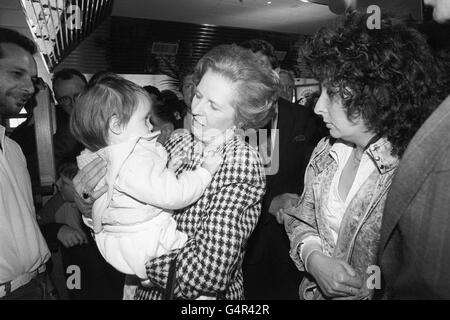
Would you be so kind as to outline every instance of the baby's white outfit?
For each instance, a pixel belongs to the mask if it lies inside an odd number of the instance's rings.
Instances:
[[[85,149],[77,159],[80,170],[98,156],[107,161],[107,172],[105,182],[109,186],[107,192],[94,202],[92,213],[93,228],[97,245],[104,258],[118,270],[126,274],[134,274],[143,279],[147,279],[145,267],[146,260],[164,254],[173,249],[181,248],[187,240],[187,235],[176,229],[176,223],[171,214],[171,210],[184,208],[198,200],[211,181],[212,177],[209,171],[201,167],[193,171],[185,171],[177,177],[173,171],[167,168],[168,155],[165,149],[156,139],[159,133],[153,133],[146,136],[106,147],[94,153]],[[91,220],[85,218],[85,223]]]

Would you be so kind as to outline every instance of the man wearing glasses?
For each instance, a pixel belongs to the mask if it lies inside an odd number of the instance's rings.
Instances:
[[[82,151],[82,145],[71,135],[69,123],[70,115],[75,104],[77,98],[87,85],[87,80],[81,72],[75,69],[62,69],[54,74],[53,81],[53,89],[56,100],[58,104],[56,108],[57,131],[54,137],[55,167],[58,169],[61,163],[72,161],[74,161],[76,157]]]

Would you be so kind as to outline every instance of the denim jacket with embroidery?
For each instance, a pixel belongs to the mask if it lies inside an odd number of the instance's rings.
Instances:
[[[379,242],[381,222],[386,197],[399,161],[397,156],[391,154],[392,146],[385,138],[381,138],[369,146],[365,151],[375,163],[377,170],[373,171],[355,195],[348,206],[341,223],[337,241],[335,245],[323,208],[327,201],[332,180],[338,168],[336,161],[331,157],[330,151],[335,139],[328,137],[320,141],[313,153],[305,175],[305,184],[304,191],[297,206],[288,212],[288,217],[285,222],[285,227],[291,242],[290,254],[295,264],[300,271],[306,271],[300,256],[300,246],[305,238],[312,235],[320,238],[322,246],[322,252],[328,256],[345,261],[350,264],[363,280],[363,286],[358,294],[350,299],[371,298],[374,286],[381,280],[370,277],[375,269],[369,267],[376,264],[376,260]],[[312,277],[306,276],[300,286],[300,299],[324,299]]]

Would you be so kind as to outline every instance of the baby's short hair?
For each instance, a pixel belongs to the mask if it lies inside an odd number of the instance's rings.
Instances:
[[[104,73],[94,82],[90,82],[86,89],[77,100],[76,105],[71,116],[71,129],[74,136],[77,139],[87,148],[92,151],[96,151],[108,145],[108,136],[110,120],[113,116],[117,117],[120,125],[123,126],[127,125],[131,117],[136,110],[141,96],[151,101],[147,93],[143,88],[132,82],[114,73]]]

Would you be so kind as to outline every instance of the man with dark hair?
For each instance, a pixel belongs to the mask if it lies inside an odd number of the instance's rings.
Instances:
[[[303,189],[303,176],[312,151],[320,137],[315,126],[315,118],[311,110],[292,103],[279,97],[275,116],[265,129],[277,129],[275,135],[270,137],[271,141],[279,141],[278,147],[269,142],[271,158],[269,163],[273,164],[278,160],[278,171],[270,175],[266,175],[266,193],[263,199],[262,212],[255,230],[249,240],[243,266],[245,298],[250,299],[298,299],[298,288],[303,275],[298,271],[289,256],[290,243],[283,226],[283,209],[289,207],[298,201]],[[239,44],[243,47],[255,52],[261,63],[279,73],[279,64],[271,44],[263,40],[252,40]]]
[[[87,84],[87,81],[84,75],[79,71],[75,69],[66,68],[68,69],[62,69],[56,72],[53,77],[52,82],[53,90],[57,101],[59,106],[69,115],[70,115],[74,104],[79,94],[83,91]]]
[[[31,191],[30,177],[27,171],[25,158],[19,146],[5,135],[5,128],[0,125],[0,245],[1,249],[0,260],[0,299],[46,299],[47,293],[46,263],[50,257],[50,253],[36,220]],[[0,28],[0,114],[9,116],[18,114],[35,92],[35,82],[37,78],[37,67],[33,56],[36,52],[36,47],[32,41],[19,33],[5,28]]]
[[[59,70],[54,74],[52,79],[53,85],[55,84],[56,80],[62,79],[63,80],[67,80],[71,79],[76,76],[83,80],[84,83],[87,84],[87,80],[85,76],[78,70],[73,68],[65,68],[60,70]]]
[[[279,71],[279,61],[275,55],[275,51],[273,45],[266,41],[261,39],[251,39],[253,40],[244,41],[239,45],[254,52],[260,61],[261,64],[265,66],[273,69]]]
[[[53,138],[55,157],[55,166],[57,170],[60,164],[74,160],[80,153],[83,147],[81,143],[77,141],[70,131],[69,124],[70,115],[77,99],[87,85],[87,81],[84,75],[79,71],[75,69],[61,69],[54,74],[52,81],[53,89],[56,101],[58,102],[56,109],[56,114],[57,130]]]
[[[20,47],[29,53],[33,55],[37,53],[37,48],[35,44],[32,40],[13,30],[5,28],[0,28],[0,43],[7,43],[16,45]],[[0,46],[0,58],[3,58],[6,54]],[[7,49],[4,50],[8,51]]]
[[[386,202],[381,229],[379,259],[384,280],[381,288],[385,299],[450,299],[450,157],[450,97],[447,97],[425,122],[408,145],[394,179]],[[437,22],[450,21],[450,0],[424,0],[425,4],[434,6],[433,16]]]

